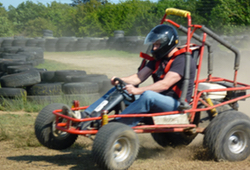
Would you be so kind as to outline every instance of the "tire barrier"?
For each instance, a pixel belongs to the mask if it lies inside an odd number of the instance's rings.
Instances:
[[[1,87],[14,87],[12,88],[19,87],[24,87],[36,84],[40,82],[41,82],[41,78],[39,72],[37,71],[31,70],[27,70],[29,71],[26,71],[18,73],[2,76],[0,79]]]
[[[62,93],[62,83],[40,83],[36,84],[27,88],[27,94],[33,96],[38,96],[53,95],[53,96],[56,95],[61,95]]]
[[[27,48],[33,48],[40,47],[43,51],[52,52],[62,52],[66,51],[68,52],[77,51],[98,50],[102,49],[121,50],[130,52],[135,53],[142,51],[145,47],[143,48],[144,37],[136,36],[124,36],[124,31],[118,30],[114,32],[114,37],[102,37],[104,38],[96,37],[53,37],[53,32],[50,30],[43,30],[44,35],[41,39],[41,37],[32,38],[18,37],[11,38],[13,37],[2,37],[0,40],[0,52],[15,53],[22,51],[22,48],[26,49]]]
[[[86,71],[80,70],[57,70],[56,72],[55,70],[54,77],[55,78],[53,78],[55,82],[68,82],[68,78],[69,76],[73,76],[86,75]]]
[[[3,40],[1,44],[1,47],[12,47],[13,38],[7,38]]]
[[[23,96],[27,96],[27,93],[25,89],[21,88],[13,88],[3,87],[1,88],[0,89],[0,96],[6,98],[19,98]]]
[[[5,38],[0,38],[0,48],[2,43],[4,39]]]
[[[99,49],[99,47],[100,39],[98,38],[91,38],[89,44],[88,42],[87,50],[93,51],[91,50]]]
[[[60,51],[58,52],[63,51],[61,52],[66,51],[66,47],[71,43],[75,40],[74,39],[70,37],[62,37],[58,38],[58,40],[56,44],[56,51]]]
[[[83,38],[78,38],[76,42],[75,41],[75,46],[74,50],[77,51],[86,51],[89,43],[91,39],[87,37]]]
[[[64,94],[86,94],[97,93],[99,92],[99,88],[98,83],[88,82],[73,82],[71,83],[64,83],[62,86],[62,90]]]
[[[38,39],[31,38],[26,41],[26,46],[29,47],[36,47],[38,43]]]
[[[26,63],[19,62],[19,65],[14,65],[17,63],[16,60],[7,59],[3,59],[0,62],[3,69],[7,71],[0,72],[0,82],[1,86],[0,91],[0,98],[3,99],[13,100],[17,98],[21,98],[29,101],[38,103],[57,102],[64,100],[71,102],[74,100],[80,100],[81,103],[86,104],[90,104],[99,99],[102,94],[103,96],[103,89],[106,92],[112,87],[110,81],[106,75],[98,74],[88,74],[83,70],[66,70],[48,71],[45,69],[39,69],[35,68],[31,65],[27,65]],[[104,84],[109,84],[109,89]],[[0,102],[4,102],[1,99]]]
[[[71,38],[69,44],[65,47],[65,51],[70,52],[75,51],[75,44],[77,40],[76,38],[72,38],[72,40]]]
[[[45,50],[45,39],[43,38],[39,38],[38,37],[36,46],[44,50]]]
[[[44,61],[44,56],[43,49],[37,46],[36,40],[33,39],[25,43],[30,45],[29,46],[23,47],[16,46],[8,47],[0,47],[0,86],[1,84],[0,93],[0,102],[13,102],[17,99],[39,103],[48,103],[49,101],[54,102],[66,101],[72,102],[72,100],[78,100],[82,103],[88,105],[99,99],[102,94],[110,89],[111,87],[110,81],[106,75],[98,74],[88,74],[83,70],[64,70],[48,71],[45,69],[38,69],[33,67]],[[87,42],[90,42],[90,37],[83,40],[87,48]],[[93,44],[99,42],[107,43],[104,41],[94,39]],[[109,84],[109,89],[105,88],[104,84]],[[75,43],[77,42],[75,38]]]
[[[114,37],[118,38],[119,37],[124,37],[124,31],[120,30],[116,30],[115,32],[114,30]]]
[[[0,52],[13,53],[17,53],[21,51],[26,50],[27,52],[27,48],[39,48],[44,51],[53,52],[61,52],[68,51],[66,52],[81,51],[107,49],[113,50],[126,51],[132,53],[138,53],[142,51],[145,52],[149,46],[144,45],[144,41],[145,37],[137,36],[124,36],[124,31],[119,30],[114,32],[114,37],[106,37],[102,38],[96,37],[53,37],[53,33],[48,36],[34,38],[14,37],[16,38],[6,37],[2,37],[0,40]],[[246,47],[250,39],[250,35],[241,35],[239,36],[222,36],[220,37],[237,47]],[[179,45],[184,45],[186,42],[186,36],[179,36]],[[206,39],[216,48],[220,45],[210,37]],[[197,41],[192,39],[190,43],[198,43]],[[47,30],[48,33],[51,30]]]
[[[56,51],[56,47],[58,39],[59,38],[55,38],[51,37],[53,38],[46,38],[45,45],[45,51],[51,52],[55,52]]]
[[[13,41],[12,42],[12,46],[23,47],[27,46],[26,45],[26,43],[28,39],[23,37],[15,37]]]

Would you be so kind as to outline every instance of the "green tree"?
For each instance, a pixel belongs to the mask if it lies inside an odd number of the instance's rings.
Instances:
[[[206,18],[204,19],[209,20],[211,19],[210,15],[211,17],[211,13],[214,7],[216,7],[219,3],[219,1],[217,0],[198,0],[197,3],[197,12],[200,16]]]
[[[112,36],[115,30],[123,30],[125,33],[125,35],[144,35],[148,33],[148,32],[158,21],[155,11],[155,3],[148,1],[133,0],[129,0],[124,2],[120,2],[119,4],[108,4],[104,6],[102,6],[98,13],[99,17],[99,21],[101,24],[103,29],[108,36]]]
[[[71,24],[71,15],[75,9],[68,4],[64,3],[59,3],[55,1],[54,1],[50,3],[52,4],[47,4],[47,6],[46,13],[44,17],[54,25],[54,27],[52,31],[54,32],[53,36],[70,36],[75,35],[74,31]]]
[[[206,23],[206,19],[200,15],[199,14],[197,10],[198,4],[199,6],[199,1],[197,0],[185,0],[187,1],[179,0],[160,0],[157,5],[157,13],[160,18],[165,14],[165,10],[168,8],[175,8],[189,11],[190,12],[191,12],[192,19],[192,23],[197,24],[202,24]],[[186,27],[187,25],[187,19],[179,16],[168,15],[167,18],[172,20],[177,23]]]
[[[8,15],[8,14],[5,8],[4,8],[2,3],[0,3],[0,16],[3,17],[7,17]]]
[[[72,0],[72,3],[70,3],[71,6],[75,6],[84,4],[88,2],[90,2],[90,0]],[[108,2],[108,0],[97,0],[103,4],[107,4]]]
[[[24,34],[24,29],[25,31],[26,27],[29,27],[28,22],[31,20],[33,20],[39,17],[43,19],[46,13],[46,6],[41,3],[36,4],[30,1],[27,1],[20,4],[19,4],[17,8],[12,7],[14,6],[9,6],[8,17],[9,20],[13,23],[14,23],[14,27],[15,31],[21,33],[19,34]]]
[[[12,22],[9,21],[7,17],[4,17],[0,16],[0,26],[1,24],[0,31],[0,37],[10,37],[14,35],[13,26]]]
[[[76,34],[76,36],[100,36],[105,35],[101,24],[100,23],[98,19],[98,15],[97,14],[100,9],[100,8],[102,5],[101,3],[95,0],[89,0],[91,1],[84,4],[78,5],[74,8],[76,8],[76,11],[72,11],[71,22],[72,23],[71,25],[73,28]]]
[[[228,34],[239,33],[245,31],[246,27],[250,25],[250,2],[247,0],[219,0],[219,4],[215,7],[213,9],[211,13],[211,18],[213,18],[213,19],[209,21],[209,23],[213,29],[217,30],[220,33],[224,34]]]
[[[56,28],[52,22],[51,21],[44,18],[42,18],[38,17],[33,20],[29,20],[27,23],[28,26],[29,24],[29,26],[25,28],[24,33],[26,35],[29,37],[42,37],[43,35],[43,30],[47,29],[52,30],[56,30]]]
[[[131,22],[131,26],[129,28],[126,32],[126,35],[132,35],[136,36],[140,35],[143,36],[147,35],[150,30],[154,27],[160,23],[160,18],[155,11],[156,5],[156,3],[153,3],[149,1],[134,0],[128,1],[126,2],[132,6],[132,9],[130,10],[135,11],[129,15],[127,22]]]
[[[0,31],[0,37],[6,37],[13,36],[14,33],[13,28],[13,23],[8,20],[8,14],[5,8],[4,8],[2,3],[0,3],[0,26],[1,24]]]

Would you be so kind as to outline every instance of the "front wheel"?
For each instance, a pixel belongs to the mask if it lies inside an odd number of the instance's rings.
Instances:
[[[215,117],[211,124],[206,128],[205,132],[204,141],[205,147],[207,147],[214,157],[216,161],[226,160],[227,161],[241,161],[247,158],[250,154],[250,121],[249,117],[242,113],[237,111],[226,111]]]
[[[79,135],[72,134],[68,134],[70,133],[60,131],[55,128],[55,117],[56,117],[52,112],[55,110],[63,109],[61,108],[66,105],[64,104],[58,103],[55,103],[48,105],[41,110],[38,115],[35,122],[35,134],[39,142],[43,145],[51,149],[61,150],[69,147],[74,143],[78,136]]]
[[[95,163],[96,163],[103,169],[115,170],[119,170],[128,169],[132,164],[136,158],[138,153],[139,145],[138,139],[136,133],[128,126],[124,124],[120,123],[117,123],[113,122],[115,123],[110,123],[102,127],[98,132],[94,140],[92,151],[92,155],[94,159]]]

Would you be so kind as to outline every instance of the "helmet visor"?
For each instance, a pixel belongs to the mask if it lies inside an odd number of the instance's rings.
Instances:
[[[144,42],[145,45],[150,45],[154,43],[159,40],[160,40],[160,43],[162,43],[164,38],[166,39],[166,35],[165,34],[161,34],[153,32],[150,32],[145,39]]]

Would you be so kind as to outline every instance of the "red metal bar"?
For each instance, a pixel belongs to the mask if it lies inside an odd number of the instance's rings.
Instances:
[[[200,47],[199,62],[196,75],[195,86],[194,91],[193,102],[192,109],[195,109],[197,106],[198,102],[197,93],[198,95],[198,90],[199,80],[201,68],[203,59],[203,55],[204,51],[205,43],[207,35],[206,33],[203,33],[203,37],[202,46]],[[195,115],[195,112],[191,112],[190,122],[193,123]]]
[[[197,28],[202,28],[202,25],[192,25],[192,27]]]
[[[161,133],[176,132],[182,132],[186,129],[184,128],[173,128],[169,129],[153,129],[155,130],[149,129],[135,129],[133,130],[137,133]]]
[[[168,124],[164,125],[144,125],[132,127],[134,129],[149,129],[164,128],[194,128],[197,126],[194,124],[181,124],[175,125],[177,124],[173,124],[171,125]]]
[[[99,131],[95,129],[93,130],[83,130],[77,129],[73,127],[72,127],[68,129],[65,128],[57,125],[56,128],[57,129],[61,131],[63,131],[68,133],[82,135],[95,134]]]
[[[180,27],[180,25],[173,21],[169,19],[166,19],[165,22],[167,22],[173,25],[178,28]]]
[[[167,15],[165,14],[167,13],[165,13],[160,23],[161,24],[163,24]]]
[[[194,28],[192,32],[191,33],[191,39],[193,35],[197,28]]]

